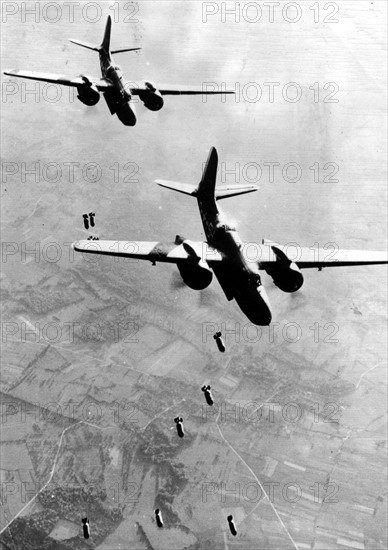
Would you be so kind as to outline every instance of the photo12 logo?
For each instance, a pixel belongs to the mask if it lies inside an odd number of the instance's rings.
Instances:
[[[224,401],[220,403],[215,403],[211,408],[202,403],[202,422],[206,423],[209,421],[219,424],[223,423],[228,424],[232,423],[239,424],[253,424],[266,422],[271,423],[286,423],[295,424],[302,421],[308,417],[312,417],[313,423],[325,423],[338,424],[341,416],[343,407],[336,402],[320,403],[315,403],[311,404],[307,407],[296,402],[290,402],[282,404],[278,402],[265,402],[245,401],[230,403]]]
[[[11,426],[28,422],[34,422],[33,428],[34,434],[43,434],[44,426],[40,426],[38,422],[54,422],[60,416],[79,423],[83,423],[99,427],[107,424],[114,428],[116,424],[128,426],[138,424],[138,417],[139,409],[136,403],[125,400],[115,401],[100,404],[95,401],[90,401],[86,398],[80,402],[74,401],[60,402],[50,402],[46,403],[40,402],[31,403],[16,400],[14,401],[3,402],[1,406],[1,424]]]
[[[27,342],[53,344],[65,344],[77,342],[102,343],[106,341],[112,341],[116,343],[135,344],[139,342],[137,335],[140,327],[139,322],[139,316],[132,318],[103,324],[99,323],[63,322],[49,321],[45,323],[41,322],[31,322],[27,320],[19,322],[11,321],[1,323],[2,341],[4,343],[16,342],[23,343]]]
[[[2,183],[7,184],[14,182],[19,182],[25,184],[31,184],[46,183],[50,184],[83,182],[87,184],[92,184],[101,183],[104,187],[113,188],[113,184],[133,184],[139,182],[140,165],[133,161],[129,161],[122,163],[115,162],[108,167],[100,164],[94,161],[90,161],[82,163],[75,161],[53,161],[44,163],[38,160],[37,161],[28,163],[24,162],[19,163],[5,161],[1,163],[1,179]]]
[[[335,2],[316,2],[312,3],[267,1],[261,2],[252,1],[242,2],[219,2],[211,1],[202,3],[202,22],[205,23],[216,20],[222,23],[247,23],[251,24],[264,23],[285,23],[293,24],[307,20],[316,23],[338,23],[339,5]]]
[[[51,480],[49,484],[33,480],[37,477],[33,470],[23,470],[22,476],[22,480],[17,469],[12,475],[18,480],[10,480],[2,482],[0,486],[0,494],[2,503],[9,511],[9,505],[16,500],[22,504],[26,504],[36,499],[47,509],[56,508],[65,504],[64,503],[78,505],[80,501],[85,499],[106,501],[108,499],[111,504],[123,506],[129,504],[138,502],[141,489],[137,483],[133,482],[127,482],[125,488],[121,484],[117,482],[107,486],[101,484],[101,482],[89,482],[82,485],[75,482],[63,483],[59,484]]]
[[[307,488],[303,488],[298,482],[292,481],[284,483],[269,481],[265,481],[261,483],[252,480],[251,482],[243,483],[206,482],[202,484],[201,498],[203,503],[212,502],[216,499],[221,503],[229,502],[235,504],[251,503],[256,504],[266,497],[272,504],[284,502],[294,504],[302,499],[319,504],[326,503],[324,504],[338,503],[339,484],[332,482],[326,482],[318,481],[314,483]]]
[[[101,260],[102,256],[98,254],[88,254],[87,252],[75,253],[74,246],[75,243],[69,242],[60,243],[56,242],[9,242],[3,241],[1,248],[1,263],[16,261],[26,265],[33,261],[36,263],[44,262],[51,263],[57,263],[62,260],[71,264],[81,260],[91,264],[97,263]],[[117,263],[138,263],[139,259],[129,257],[113,255],[109,257],[112,262]],[[137,242],[125,241],[120,250],[129,253],[136,253],[139,247]],[[99,242],[93,240],[88,242],[85,250],[101,250]],[[119,241],[112,241],[108,251],[119,252]]]
[[[303,179],[307,179],[316,183],[338,183],[339,179],[336,177],[339,171],[339,166],[336,162],[328,161],[321,162],[315,161],[308,166],[303,166],[297,162],[291,161],[283,163],[276,161],[251,161],[249,162],[238,162],[232,163],[220,162],[218,167],[219,181],[223,184],[236,184],[245,183],[249,184],[268,183],[276,183],[282,180],[288,183],[297,183]],[[204,170],[205,163],[202,164]]]
[[[109,14],[115,23],[140,23],[136,16],[139,11],[139,3],[132,1],[121,2],[117,1],[113,2],[89,2],[67,1],[62,2],[50,1],[28,1],[30,2],[3,1],[1,4],[1,10],[2,24],[15,21],[22,23],[48,23],[53,24],[61,22],[72,23],[78,24],[82,21],[88,23],[97,23],[103,19]]]
[[[277,81],[259,82],[252,81],[243,83],[235,81],[234,85],[228,85],[224,82],[219,83],[211,81],[202,82],[202,102],[205,103],[209,100],[206,92],[218,92],[222,103],[228,102],[243,103],[255,103],[260,102],[272,104],[278,102],[293,104],[305,100],[309,100],[315,103],[339,103],[339,98],[337,95],[340,90],[339,84],[333,81],[329,81],[321,83],[317,82],[310,84],[294,82],[288,82],[282,83]]]
[[[337,323],[333,322],[328,322],[324,323],[316,322],[309,326],[304,328],[297,322],[290,321],[285,323],[273,322],[265,329],[250,322],[242,324],[238,322],[233,324],[222,322],[221,324],[214,322],[206,322],[202,323],[202,343],[213,342],[214,334],[220,332],[228,343],[232,342],[238,344],[242,342],[250,344],[254,344],[261,341],[267,342],[271,344],[283,341],[290,344],[294,344],[300,341],[303,335],[307,335],[312,339],[314,343],[321,343],[336,344],[340,341],[335,337],[339,331],[339,327]]]

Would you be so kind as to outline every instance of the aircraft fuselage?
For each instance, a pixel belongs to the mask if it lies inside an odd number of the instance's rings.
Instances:
[[[268,298],[260,277],[259,271],[247,263],[242,251],[243,244],[236,230],[223,221],[214,198],[209,197],[202,199],[198,196],[198,203],[202,221],[208,245],[217,250],[224,256],[226,262],[220,265],[213,264],[212,268],[229,301],[235,299],[240,308],[253,324],[266,326],[270,324],[272,317]]]
[[[134,126],[136,123],[136,117],[129,103],[131,99],[131,95],[125,88],[122,71],[118,66],[114,64],[111,54],[103,49],[99,52],[102,77],[112,83],[114,87],[114,93],[105,97],[106,100],[110,109],[114,108],[119,119],[125,126]],[[113,101],[112,108],[109,100]]]

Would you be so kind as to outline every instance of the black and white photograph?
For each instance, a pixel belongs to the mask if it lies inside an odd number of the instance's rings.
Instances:
[[[1,1],[1,201],[0,550],[385,550],[387,546],[387,263],[387,3],[383,0],[212,1],[196,0]]]

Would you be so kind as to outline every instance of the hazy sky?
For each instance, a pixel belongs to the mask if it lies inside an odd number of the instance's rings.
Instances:
[[[83,226],[82,213],[96,212],[96,232],[105,239],[174,241],[176,233],[195,240],[204,238],[196,200],[154,185],[156,177],[197,184],[210,147],[216,146],[220,158],[219,183],[258,183],[260,192],[223,201],[221,206],[246,242],[267,239],[306,246],[335,243],[341,248],[386,249],[386,2],[357,1],[283,2],[271,13],[264,2],[171,2],[163,1],[74,3],[74,11],[61,2],[2,2],[2,68],[22,69],[75,76],[81,74],[100,77],[98,55],[68,42],[68,37],[100,44],[108,13],[113,17],[112,47],[142,47],[140,52],[114,55],[128,81],[150,80],[158,89],[159,83],[222,87],[222,83],[238,92],[235,97],[166,97],[162,111],[150,112],[136,101],[137,125],[130,129],[111,116],[103,98],[96,107],[85,107],[68,89],[2,76],[2,239],[16,245],[41,246],[46,242],[68,243],[89,236]],[[360,375],[386,354],[383,329],[386,318],[386,269],[374,266],[305,272],[305,286],[292,297],[275,288],[268,277],[262,277],[274,309],[274,321],[303,321],[305,340],[291,348],[304,361],[311,361],[312,381],[324,362],[333,376],[347,368],[344,378],[355,387]],[[242,320],[235,304],[227,303],[216,281],[203,301],[193,290],[174,290],[175,265],[117,264],[105,258],[100,265],[101,287],[113,272],[120,275],[122,297],[128,285],[141,289],[160,315],[167,302],[182,321],[199,312],[192,341],[200,347],[202,312]],[[23,265],[17,253],[1,264],[8,284],[28,294],[30,285],[60,285],[55,277],[46,281],[45,263]],[[314,322],[336,322],[340,327],[341,340],[334,348],[311,345],[310,325]],[[75,265],[69,263],[66,249],[56,266],[64,278]],[[93,269],[82,264],[80,271],[88,284],[93,283]],[[105,301],[110,297],[108,285],[100,291]],[[355,393],[353,407],[348,406],[351,416],[359,405]],[[36,6],[37,12],[31,16],[25,9]],[[16,306],[10,293],[9,310]],[[225,9],[238,9],[231,15]]]

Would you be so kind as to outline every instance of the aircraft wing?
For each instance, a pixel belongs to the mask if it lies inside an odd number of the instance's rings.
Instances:
[[[388,264],[388,256],[386,252],[382,251],[358,250],[347,250],[341,249],[334,243],[329,243],[323,247],[313,247],[309,248],[305,247],[299,247],[295,242],[284,246],[268,243],[263,245],[258,245],[260,249],[258,252],[260,268],[264,270],[266,266],[270,267],[277,261],[276,249],[285,254],[289,259],[297,264],[299,268],[313,268],[355,266],[369,265]],[[252,251],[248,254],[252,257]]]
[[[156,242],[134,241],[82,240],[72,244],[74,251],[90,254],[104,255],[127,258],[132,258],[154,262],[179,263],[189,261],[205,261],[210,265],[214,262],[223,262],[223,255],[218,251],[209,246],[206,242],[198,242],[186,240],[181,244]]]
[[[101,78],[91,79],[89,77],[79,76],[72,78],[65,77],[67,76],[48,73],[43,73],[32,71],[13,70],[11,71],[3,71],[5,75],[21,78],[29,79],[75,87],[85,85],[94,84],[99,91],[106,91],[113,87],[112,83]]]
[[[232,94],[236,94],[235,90],[207,90],[205,84],[200,86],[196,86],[178,85],[175,86],[162,84],[156,88],[163,95],[199,95]],[[131,95],[138,95],[144,92],[150,91],[149,87],[146,86],[146,84],[142,84],[130,88]]]

